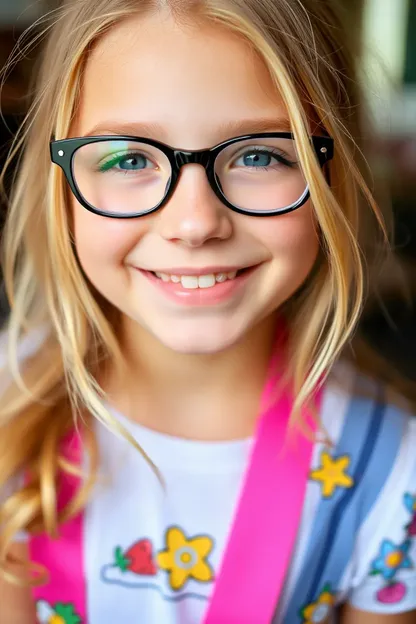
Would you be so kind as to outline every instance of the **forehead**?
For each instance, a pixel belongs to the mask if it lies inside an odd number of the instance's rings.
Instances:
[[[78,115],[73,134],[91,134],[91,130],[99,126],[101,134],[114,131],[110,126],[117,122],[121,124],[145,124],[149,130],[143,130],[142,135],[151,134],[154,138],[189,149],[198,149],[230,137],[217,134],[218,128],[233,124],[240,119],[270,119],[271,125],[276,119],[276,126],[268,129],[279,130],[279,122],[286,117],[286,112],[265,65],[249,44],[234,34],[209,23],[195,27],[178,25],[170,16],[157,15],[133,18],[115,27],[97,43],[88,60],[84,71]]]

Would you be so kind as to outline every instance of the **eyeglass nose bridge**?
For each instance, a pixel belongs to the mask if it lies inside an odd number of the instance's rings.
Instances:
[[[210,161],[210,152],[205,150],[195,151],[186,151],[174,150],[174,157],[176,165],[179,171],[184,165],[191,164],[197,164],[202,165],[206,170]]]

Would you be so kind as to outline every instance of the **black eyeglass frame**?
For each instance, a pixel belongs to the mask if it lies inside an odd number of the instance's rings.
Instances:
[[[152,139],[125,135],[104,135],[54,140],[50,141],[51,162],[60,166],[75,197],[82,206],[91,212],[104,217],[123,219],[136,218],[150,214],[162,208],[173,194],[179,179],[181,168],[188,164],[198,164],[204,167],[210,186],[222,203],[235,212],[246,215],[259,217],[279,215],[294,211],[305,203],[310,198],[309,185],[307,185],[304,193],[299,200],[290,206],[280,210],[254,211],[243,209],[230,203],[222,191],[220,183],[215,174],[215,161],[224,148],[235,143],[246,140],[269,138],[285,138],[294,140],[294,135],[289,132],[269,132],[244,135],[232,138],[208,149],[196,150],[180,150]],[[73,171],[73,162],[76,151],[85,145],[114,140],[138,142],[152,146],[160,150],[169,160],[171,167],[171,177],[163,198],[156,206],[146,211],[138,213],[111,213],[100,210],[87,202],[78,188]],[[333,158],[334,144],[332,137],[312,135],[310,138],[319,162],[322,167]]]

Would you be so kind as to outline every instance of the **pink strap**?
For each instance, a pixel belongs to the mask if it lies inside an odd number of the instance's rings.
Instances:
[[[54,569],[59,571],[58,577],[62,582],[54,582],[53,578],[46,585],[35,588],[33,592],[35,600],[45,601],[53,609],[57,603],[69,603],[74,607],[74,611],[82,618],[80,622],[85,622],[86,594],[86,585],[84,577],[83,549],[83,516],[80,514],[60,527],[58,540],[53,540],[45,534],[34,536],[30,539],[30,555],[32,561],[43,566],[47,569],[49,564],[53,562]],[[74,476],[65,474],[60,483],[59,494],[59,508],[62,509],[74,496],[79,485],[79,479]],[[63,451],[67,458],[75,464],[82,466],[82,444],[78,433],[75,432],[64,441]]]
[[[246,622],[261,624],[270,624],[284,585],[299,525],[309,473],[313,443],[303,435],[287,437],[288,424],[292,403],[290,392],[284,391],[278,400],[264,412],[260,419],[257,436],[231,533],[225,552],[213,595],[203,624],[239,624]],[[269,381],[265,394],[266,401],[272,389]],[[313,428],[313,422],[308,418],[308,424]]]

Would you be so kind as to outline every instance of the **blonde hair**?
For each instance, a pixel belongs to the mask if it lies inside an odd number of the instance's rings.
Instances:
[[[113,429],[121,431],[103,406],[103,392],[96,379],[97,370],[110,360],[122,363],[122,353],[116,337],[117,312],[95,292],[83,275],[74,252],[66,200],[66,189],[61,170],[49,162],[49,138],[65,138],[75,113],[81,86],[82,71],[94,43],[118,22],[138,14],[162,9],[171,11],[177,20],[189,23],[198,19],[208,19],[243,36],[264,60],[285,103],[298,147],[301,163],[307,177],[322,242],[321,256],[305,287],[287,303],[290,335],[290,374],[295,390],[294,417],[299,417],[300,409],[351,339],[362,309],[365,291],[365,264],[374,261],[367,252],[364,258],[366,219],[379,223],[378,233],[383,231],[383,219],[363,177],[364,161],[357,138],[361,136],[359,115],[360,99],[353,59],[332,2],[318,0],[71,0],[49,17],[45,32],[50,30],[38,76],[34,99],[10,157],[10,162],[24,146],[4,234],[4,273],[11,311],[7,327],[9,383],[0,400],[0,487],[25,471],[31,478],[6,499],[0,510],[0,566],[5,570],[9,545],[16,531],[45,531],[56,536],[60,523],[84,507],[96,474],[96,444],[88,423],[94,416]],[[57,512],[57,476],[60,471],[75,471],[60,451],[61,440],[81,417],[85,422],[86,444],[92,459],[89,473],[76,497],[65,510]],[[309,140],[311,126],[334,137],[335,156],[331,166],[331,187],[317,161]],[[42,346],[22,363],[17,359],[20,340],[41,326],[46,333]]]

